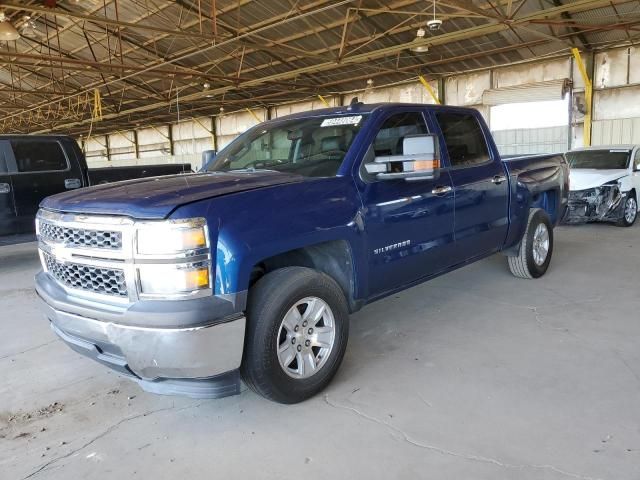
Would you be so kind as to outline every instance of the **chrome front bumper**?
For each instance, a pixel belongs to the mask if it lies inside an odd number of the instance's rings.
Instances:
[[[45,304],[45,312],[55,333],[74,349],[103,363],[111,364],[124,373],[129,372],[142,380],[208,378],[239,369],[241,360],[245,326],[245,316],[234,317],[222,323],[186,328],[148,328],[128,326],[91,319],[56,310]]]
[[[239,393],[240,385],[238,372],[242,358],[246,318],[240,313],[231,313],[235,308],[217,298],[197,299],[188,301],[140,302],[145,310],[107,309],[105,304],[89,304],[83,299],[76,299],[60,286],[45,271],[36,275],[36,290],[42,301],[44,312],[54,332],[74,350],[138,381],[144,389],[156,393],[180,394],[199,397],[215,397]]]

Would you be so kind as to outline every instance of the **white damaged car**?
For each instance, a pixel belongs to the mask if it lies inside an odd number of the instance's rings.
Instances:
[[[565,223],[582,223],[596,221],[614,222],[621,226],[627,227],[633,225],[638,215],[638,195],[640,191],[640,145],[619,145],[617,146],[603,146],[578,149],[565,153],[570,166],[570,186],[569,207],[565,219]]]

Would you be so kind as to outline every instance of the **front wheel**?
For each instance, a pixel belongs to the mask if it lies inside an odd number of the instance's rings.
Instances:
[[[349,322],[347,303],[342,290],[336,282],[327,275],[308,268],[288,267],[271,272],[260,279],[250,290],[247,312],[247,327],[242,366],[243,378],[250,388],[266,398],[281,403],[295,403],[303,401],[324,389],[338,370],[347,346]]]
[[[517,277],[530,279],[540,277],[545,274],[549,266],[553,250],[553,228],[550,220],[546,212],[540,209],[532,209],[529,215],[527,227],[519,248],[517,255],[508,257],[508,263],[512,274]]]
[[[632,226],[635,222],[637,217],[638,207],[636,199],[632,191],[627,198],[624,205],[623,209],[622,216],[618,222],[618,226],[628,227]]]

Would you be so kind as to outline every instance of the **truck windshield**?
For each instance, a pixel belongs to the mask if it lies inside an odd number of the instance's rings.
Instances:
[[[264,169],[298,174],[308,177],[328,177],[336,175],[349,148],[368,115],[358,114],[354,115],[328,116],[291,120],[269,125],[259,126],[240,136],[218,154],[215,160],[207,167],[207,171],[257,170]]]
[[[589,150],[569,152],[565,155],[572,169],[627,169],[630,153],[628,150],[610,150]]]

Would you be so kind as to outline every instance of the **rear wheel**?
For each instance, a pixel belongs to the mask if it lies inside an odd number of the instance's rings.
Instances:
[[[551,258],[553,250],[553,229],[549,218],[546,212],[540,209],[532,209],[529,215],[528,225],[520,245],[519,250],[517,255],[508,257],[508,261],[510,269],[513,275],[522,278],[537,278],[543,275],[547,271]]]
[[[638,209],[637,201],[632,191],[627,198],[624,205],[623,209],[622,216],[618,222],[618,226],[628,227],[632,226],[635,222],[637,217]]]
[[[349,323],[347,303],[340,286],[329,276],[311,269],[299,267],[288,267],[271,272],[260,279],[250,290],[247,312],[247,329],[242,367],[243,378],[250,388],[264,397],[282,403],[297,403],[314,395],[326,387],[338,369],[346,349]]]

